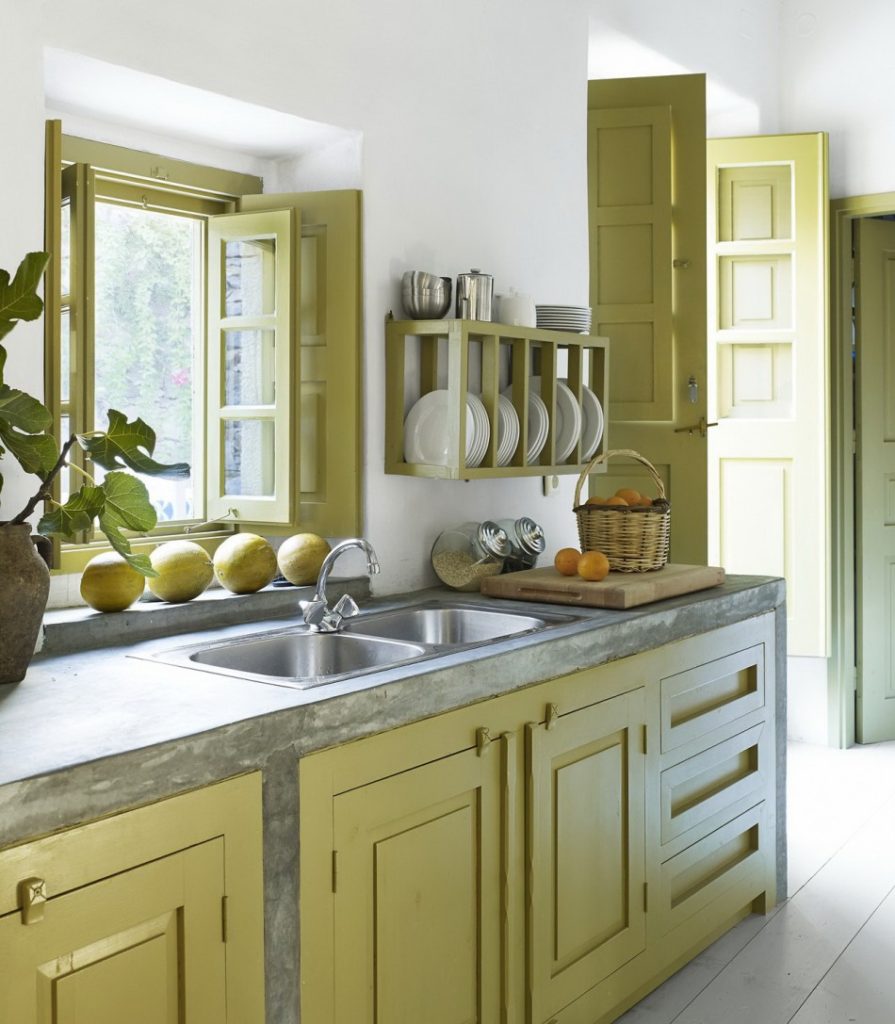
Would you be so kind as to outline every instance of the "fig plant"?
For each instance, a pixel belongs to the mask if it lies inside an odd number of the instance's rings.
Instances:
[[[26,254],[13,277],[0,268],[0,459],[11,454],[26,473],[37,475],[40,484],[21,510],[0,526],[25,523],[43,501],[47,507],[36,528],[39,534],[73,540],[78,532],[88,529],[96,522],[111,544],[136,570],[147,576],[156,576],[147,555],[133,553],[125,531],[144,533],[156,527],[157,514],[144,483],[126,470],[149,475],[176,477],[189,476],[188,463],[163,464],[154,460],[155,433],[140,417],[130,422],[124,413],[109,409],[108,428],[59,438],[53,435],[53,416],[40,400],[5,383],[4,373],[7,353],[2,342],[19,321],[35,321],[43,312],[43,302],[37,292],[49,255],[41,251]],[[53,500],[53,484],[64,467],[72,465],[67,456],[77,444],[92,462],[107,472],[100,482],[78,467],[72,467],[86,478],[84,484],[63,503]],[[0,493],[4,480],[0,472]]]

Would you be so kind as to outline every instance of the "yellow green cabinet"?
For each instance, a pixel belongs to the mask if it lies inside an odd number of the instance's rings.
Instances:
[[[260,780],[257,775],[239,778],[0,851],[0,990],[5,1018],[20,1024],[168,1024],[256,1024],[264,1019]]]
[[[644,950],[646,939],[645,907],[644,784],[644,690],[638,690],[526,727],[528,750],[528,844],[530,865],[529,992],[533,1021],[543,1021]]]
[[[299,762],[300,844],[301,1019],[303,1023],[450,1024],[607,1024],[745,915],[770,908],[775,900],[775,615],[771,613],[308,756]]]
[[[336,987],[334,1020],[339,1022],[422,1021],[437,1024],[484,1019],[498,1020],[500,964],[499,922],[500,872],[500,767],[498,757],[481,757],[474,748],[337,796],[333,804],[336,874],[334,901]]]

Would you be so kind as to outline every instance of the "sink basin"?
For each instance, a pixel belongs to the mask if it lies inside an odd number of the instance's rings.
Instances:
[[[408,607],[368,612],[344,621],[340,633],[317,633],[303,625],[224,641],[197,643],[176,649],[135,655],[174,665],[286,687],[307,688],[385,668],[406,664],[538,631],[574,620],[575,615],[539,611],[535,614],[494,608],[479,604],[432,602]]]
[[[179,664],[268,681],[282,680],[282,685],[308,687],[414,659],[427,652],[419,645],[372,637],[293,630],[210,645],[204,645],[166,652],[160,658]]]
[[[469,646],[545,628],[549,624],[546,619],[521,613],[497,611],[473,606],[438,606],[409,608],[380,613],[372,613],[344,622],[343,633],[440,646]]]

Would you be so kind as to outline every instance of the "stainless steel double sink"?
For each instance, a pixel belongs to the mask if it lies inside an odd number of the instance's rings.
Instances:
[[[289,687],[307,688],[385,668],[408,664],[452,652],[529,634],[573,621],[577,616],[552,613],[529,614],[474,604],[431,602],[420,605],[363,613],[344,622],[341,632],[318,634],[301,625],[262,634],[214,642],[198,643],[149,655],[155,661]]]

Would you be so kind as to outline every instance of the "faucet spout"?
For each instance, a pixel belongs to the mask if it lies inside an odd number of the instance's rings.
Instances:
[[[376,553],[371,544],[363,538],[350,538],[335,546],[325,557],[319,572],[314,597],[309,601],[300,602],[305,621],[313,631],[328,632],[335,632],[340,629],[343,619],[358,613],[358,607],[348,595],[343,595],[334,608],[329,608],[326,591],[329,576],[337,560],[344,552],[353,548],[358,548],[363,551],[366,557],[368,574],[373,575],[380,573],[380,567]]]

